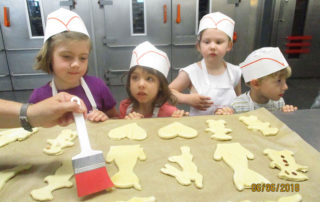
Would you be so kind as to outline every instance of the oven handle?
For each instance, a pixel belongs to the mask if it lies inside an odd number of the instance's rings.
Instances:
[[[10,19],[9,8],[7,7],[3,7],[4,19],[4,26],[9,27],[10,27]]]
[[[0,78],[2,78],[10,76],[10,74],[0,74]]]
[[[166,24],[167,22],[167,5],[165,5],[167,4],[163,5],[163,23]]]
[[[180,24],[181,20],[181,5],[179,4],[177,4],[177,14],[176,23],[179,24]]]
[[[11,76],[14,77],[30,76],[35,76],[48,75],[47,73],[32,73],[18,74],[11,73]]]

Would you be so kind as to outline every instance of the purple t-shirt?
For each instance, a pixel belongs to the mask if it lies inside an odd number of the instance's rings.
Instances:
[[[100,79],[96,77],[86,75],[86,76],[83,77],[87,84],[93,96],[96,103],[97,107],[100,111],[106,112],[112,108],[116,105],[116,102],[112,95],[110,90],[104,82]],[[50,82],[45,85],[39,88],[33,90],[33,91],[29,99],[29,103],[36,103],[41,101],[52,96],[52,89],[50,85],[49,84]],[[58,90],[58,92],[66,92],[70,94],[75,95],[82,99],[86,105],[88,112],[92,110],[92,107],[89,100],[86,95],[84,90],[81,85],[77,86],[77,87],[65,90]]]

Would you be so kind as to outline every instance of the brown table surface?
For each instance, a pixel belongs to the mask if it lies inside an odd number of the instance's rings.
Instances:
[[[107,201],[128,200],[134,196],[144,197],[155,196],[158,202],[229,201],[239,201],[243,200],[260,201],[272,200],[276,201],[279,197],[292,195],[297,192],[266,192],[252,192],[251,188],[238,192],[233,183],[233,170],[222,161],[213,161],[213,155],[218,143],[222,144],[238,142],[255,155],[255,160],[248,160],[249,168],[261,174],[272,183],[279,184],[299,185],[303,201],[319,201],[320,195],[320,153],[306,142],[295,132],[265,109],[260,109],[249,113],[227,116],[209,116],[187,117],[178,119],[170,118],[145,119],[137,120],[109,120],[103,123],[87,123],[88,132],[90,136],[91,145],[95,149],[103,151],[105,158],[111,145],[127,145],[140,144],[148,158],[144,161],[138,160],[134,169],[135,173],[139,178],[143,190],[139,191],[133,188],[127,189],[115,189],[109,193],[105,191],[82,198],[77,197],[75,183],[72,188],[64,188],[53,192],[54,201]],[[53,174],[63,160],[69,160],[80,152],[79,144],[76,138],[75,146],[65,149],[63,154],[58,156],[48,156],[41,151],[47,146],[46,139],[55,139],[63,128],[59,127],[47,128],[40,128],[38,133],[21,142],[15,142],[0,148],[0,170],[29,162],[33,165],[30,170],[22,172],[7,182],[0,192],[0,201],[34,201],[30,195],[31,190],[41,188],[47,184],[42,180],[47,176]],[[181,154],[180,147],[185,145],[189,146],[199,173],[203,175],[203,189],[196,188],[193,182],[190,186],[181,186],[175,178],[162,174],[160,170],[168,161],[168,157]],[[277,177],[279,170],[269,168],[270,161],[263,153],[264,148],[269,148],[278,150],[287,149],[294,152],[297,164],[309,166],[309,170],[306,174],[310,179],[303,182],[295,182],[282,180]],[[198,130],[198,137],[191,139],[176,138],[169,140],[163,140],[157,135],[157,130],[173,121],[177,121]],[[147,139],[140,141],[135,141],[126,139],[118,141],[111,140],[108,136],[109,130],[135,121],[141,127],[145,129],[148,135]],[[281,129],[276,136],[266,137],[259,132],[248,130],[243,123],[238,120],[240,115],[256,115],[260,120],[270,122],[272,126]],[[211,135],[205,131],[207,119],[225,119],[226,127],[232,129],[232,140],[224,142],[211,139]],[[116,173],[117,169],[114,163],[109,163],[107,167],[110,176]],[[66,128],[75,129],[75,125],[71,124]],[[177,164],[169,163],[178,168]],[[73,177],[70,181],[75,182]]]

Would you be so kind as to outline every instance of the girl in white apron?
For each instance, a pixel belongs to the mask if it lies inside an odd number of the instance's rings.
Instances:
[[[198,34],[197,48],[203,58],[202,60],[198,62],[181,69],[178,75],[175,79],[169,86],[174,94],[177,98],[179,103],[190,105],[190,115],[212,115],[219,109],[229,106],[234,98],[241,94],[241,84],[240,80],[241,76],[241,72],[239,67],[231,64],[224,61],[225,54],[231,50],[233,45],[232,41],[233,37],[234,21],[229,17],[219,12],[216,12],[205,15],[200,22]],[[190,88],[190,94],[185,94],[181,92],[187,88]]]

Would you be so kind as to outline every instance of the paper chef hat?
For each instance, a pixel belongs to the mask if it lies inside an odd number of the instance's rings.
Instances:
[[[211,13],[204,16],[202,18],[199,25],[198,35],[204,30],[210,28],[215,28],[224,32],[231,38],[231,41],[233,39],[233,35],[235,22],[229,17],[225,15],[220,12],[213,12],[215,13]]]
[[[170,67],[170,63],[166,53],[158,49],[149,42],[147,41],[140,44],[133,50],[132,55],[130,67],[131,68],[138,65],[147,67],[152,68],[159,71],[160,72],[166,77],[167,77]]]
[[[78,14],[69,10],[62,8],[59,9],[51,13],[47,16],[47,22],[45,31],[44,42],[52,36],[65,31],[73,31],[82,33],[88,36],[89,38],[89,35],[84,23]]]
[[[242,71],[243,76],[246,83],[254,79],[257,79],[268,75],[281,70],[289,66],[286,60],[278,47],[264,47],[266,48],[261,48],[255,51],[248,55],[244,62],[243,62],[239,65]]]

